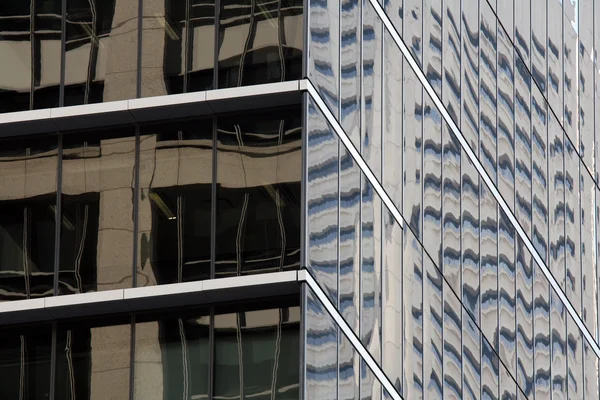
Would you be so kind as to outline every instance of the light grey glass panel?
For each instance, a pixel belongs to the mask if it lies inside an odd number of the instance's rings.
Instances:
[[[444,284],[443,277],[431,258],[424,256],[424,278],[423,301],[424,312],[423,325],[424,363],[423,361],[424,381],[424,394],[427,399],[442,399],[443,395],[442,379],[443,377],[443,358],[442,354],[443,348],[443,286]]]
[[[462,252],[461,256],[462,270],[462,302],[466,310],[475,321],[479,324],[480,307],[480,251],[479,247],[480,243],[479,186],[479,176],[475,168],[465,153],[462,153],[462,161],[461,178],[462,182],[461,199],[461,246]]]
[[[535,3],[535,7],[531,15],[531,73],[536,84],[540,89],[542,94],[546,94],[547,86],[546,74],[547,68],[546,58],[547,52],[547,32],[546,28],[547,18],[547,1],[540,1]]]
[[[580,261],[581,242],[580,237],[581,233],[580,228],[580,178],[580,160],[574,148],[565,136],[565,151],[564,155],[565,165],[565,229],[566,236],[565,238],[566,274],[566,294],[577,313],[581,315],[581,304],[582,298],[581,287],[582,267]]]
[[[515,289],[515,232],[510,222],[504,213],[499,211],[498,250],[499,264],[498,268],[499,280],[498,284],[499,294],[499,353],[500,359],[506,366],[512,375],[516,377],[516,338]]]
[[[600,267],[599,269],[600,259],[599,257],[600,251],[600,190],[596,185],[595,192],[595,222],[594,222],[596,231],[595,232],[595,261],[594,266],[595,270],[596,278],[593,283],[594,302],[596,306],[596,314],[598,318],[598,323],[597,327],[595,331],[596,335],[596,341],[600,335],[600,296],[598,288],[600,288]]]
[[[388,0],[383,2],[383,6],[386,14],[392,23],[394,27],[398,33],[403,33],[403,26],[404,10],[403,6],[404,4],[404,0]]]
[[[340,51],[339,40],[339,15],[340,0],[326,0],[309,3],[309,25],[308,29],[309,45],[309,66],[308,77],[332,112],[337,116],[339,93],[339,55]]]
[[[529,69],[530,63],[530,43],[531,21],[530,16],[532,4],[532,0],[521,0],[514,2],[514,15],[515,21],[513,42],[515,45],[515,49],[523,60],[524,65]]]
[[[479,76],[479,68],[478,55],[479,51],[478,8],[478,0],[462,0],[462,7],[461,21],[462,31],[462,46],[463,52],[461,55],[461,95],[462,99],[461,120],[461,131],[472,149],[476,152],[478,151],[478,120],[477,116],[479,112],[478,86]]]
[[[404,135],[404,165],[403,182],[404,186],[403,215],[419,239],[422,239],[422,180],[423,108],[423,87],[412,70],[405,68],[403,75],[404,83],[403,107],[404,123],[403,131]],[[422,52],[420,44],[422,40],[421,33],[422,26],[421,1],[411,0],[405,2],[405,8],[410,16],[404,23],[404,36],[408,42],[413,44],[410,48],[414,58],[421,62]]]
[[[377,179],[381,180],[382,131],[381,127],[382,119],[381,109],[382,97],[382,63],[383,41],[383,26],[373,7],[369,1],[363,0],[363,7],[362,42],[363,48],[362,71],[362,95],[361,112],[363,124],[361,131],[361,154]]]
[[[515,199],[516,202],[514,211],[517,218],[522,227],[529,237],[531,234],[531,178],[532,147],[531,128],[531,95],[531,78],[526,66],[518,55],[515,55],[515,190],[516,188]]]
[[[460,88],[461,74],[460,64],[461,62],[461,24],[460,20],[461,16],[461,0],[449,0],[444,2],[442,22],[443,38],[442,54],[444,71],[442,81],[442,100],[454,122],[460,127],[461,90]]]
[[[340,312],[354,332],[359,333],[360,269],[360,193],[361,175],[360,170],[348,152],[342,147],[340,155],[340,204],[339,227],[340,231],[339,258],[339,308]],[[339,346],[339,395],[341,399],[353,399],[358,398],[359,367],[357,355],[347,338],[341,335]]]
[[[479,72],[480,77],[479,88],[479,138],[480,142],[479,151],[479,158],[488,174],[495,183],[497,180],[497,153],[496,149],[497,135],[497,95],[497,61],[496,57],[497,49],[497,21],[496,17],[488,6],[487,1],[481,1]]]
[[[64,86],[65,84],[64,101],[65,105],[75,105],[129,99],[136,97],[137,87],[138,33],[138,4],[130,1],[102,0],[85,1],[69,0],[66,3],[66,29]],[[150,51],[144,55],[154,54]],[[165,21],[163,13],[163,27]],[[161,56],[155,55],[162,60]]]
[[[595,146],[594,137],[594,80],[595,76],[594,71],[595,68],[593,59],[589,52],[592,49],[584,47],[583,38],[578,51],[579,82],[578,83],[579,107],[577,114],[578,116],[580,135],[579,152],[590,174],[594,175],[595,163],[595,157],[594,150]],[[588,4],[589,0],[584,2]]]
[[[556,0],[547,0],[547,22],[548,26],[547,49],[548,75],[547,79],[548,85],[547,97],[550,105],[562,124],[563,110],[563,35],[562,26],[563,20],[562,1]]]
[[[578,328],[570,314],[567,314],[567,344],[568,366],[568,399],[582,399],[584,396],[583,383],[583,343],[581,331]]]
[[[338,329],[338,386],[338,400],[352,400],[359,399],[359,388],[360,378],[359,380],[360,357],[346,336]]]
[[[327,312],[319,300],[308,287],[305,296],[305,325],[306,332],[305,355],[306,359],[305,372],[305,399],[337,400],[337,396],[338,344],[337,336],[338,330],[337,325]]]
[[[498,25],[497,37],[498,39],[497,55],[498,71],[498,84],[497,88],[498,104],[497,114],[498,134],[497,142],[498,162],[498,186],[500,193],[511,209],[514,210],[514,192],[515,188],[514,165],[514,76],[514,49],[505,31]]]
[[[378,364],[381,359],[381,267],[381,201],[369,182],[363,176],[362,180],[361,211],[361,290],[362,294],[360,312],[360,338],[363,344]],[[375,377],[369,369],[364,375],[361,371],[361,398],[370,398],[372,389],[365,388],[372,388]]]
[[[583,342],[583,354],[584,371],[583,386],[583,391],[585,398],[591,399],[596,397],[599,389],[599,361],[597,357],[586,341]]]
[[[514,5],[512,1],[500,0],[491,0],[490,4],[496,3],[495,11],[498,17],[498,26],[502,25],[506,31],[512,41],[513,37],[514,27]]]
[[[484,335],[482,338],[481,351],[481,396],[482,400],[495,400],[499,399],[499,359],[496,353]]]
[[[517,349],[517,382],[526,397],[533,396],[534,374],[533,321],[533,269],[534,265],[531,255],[520,238],[517,241],[516,292],[517,339],[516,343]]]
[[[579,146],[578,105],[578,94],[579,78],[577,65],[578,61],[579,44],[577,31],[578,27],[578,0],[563,1],[563,40],[558,44],[563,44],[564,48],[563,55],[563,70],[564,75],[563,88],[564,92],[563,125],[574,146],[578,152]]]
[[[403,237],[403,231],[390,213],[386,211],[383,215],[384,226],[383,247],[383,318],[382,340],[383,344],[382,363],[383,369],[398,392],[402,394],[403,360],[404,349],[405,344],[404,337],[403,300],[403,247],[402,243]]]
[[[361,375],[360,398],[362,400],[377,400],[381,399],[381,394],[382,390],[381,385],[379,381],[375,376],[371,370],[363,360],[361,360]]]
[[[384,35],[384,46],[383,79],[384,83],[383,102],[383,186],[398,209],[402,211],[403,189],[403,103],[403,79],[404,57],[386,29]]]
[[[446,123],[444,123],[442,133],[442,169],[443,173],[442,192],[442,208],[443,212],[442,219],[443,235],[442,239],[443,247],[442,251],[443,267],[443,273],[448,281],[451,288],[457,293],[461,293],[461,278],[462,274],[460,257],[461,253],[461,249],[460,204],[460,174],[461,154],[460,145],[450,133]]]
[[[444,374],[444,399],[458,400],[463,398],[462,373],[463,366],[462,351],[462,321],[461,304],[452,288],[446,284],[443,289],[444,307],[444,314],[443,318],[444,328],[444,349],[443,356],[444,362],[443,366]]]
[[[481,229],[480,244],[481,265],[480,276],[481,306],[481,318],[480,325],[484,335],[490,343],[494,351],[498,351],[498,340],[499,336],[498,325],[498,227],[498,207],[496,201],[485,185],[481,185],[480,210],[480,225]]]
[[[600,6],[599,8],[595,2],[594,13],[594,21],[595,25],[594,32],[594,49],[592,53],[593,57],[594,71],[593,96],[594,96],[594,115],[597,116],[600,112],[600,79],[598,79],[598,70],[600,66],[597,59],[598,55],[598,47],[600,44]],[[595,128],[594,130],[595,146],[594,152],[595,160],[600,160],[600,147],[598,144],[600,137],[597,132],[600,122],[596,117],[594,122]],[[596,163],[593,175],[596,181],[599,182],[600,176],[600,163],[596,161]]]
[[[308,147],[307,152],[308,180],[306,189],[308,206],[307,214],[308,234],[308,266],[316,279],[322,286],[334,304],[337,304],[338,268],[338,203],[338,175],[339,165],[338,154],[339,150],[337,138],[334,134],[323,116],[310,99],[308,107]]]
[[[550,312],[551,334],[551,356],[552,360],[551,367],[552,379],[551,377],[552,399],[567,399],[567,344],[566,313],[565,308],[559,297],[553,291],[551,294]]]
[[[464,313],[463,316],[463,357],[463,398],[468,399],[480,399],[481,387],[481,347],[480,343],[481,339],[479,328],[471,317]]]
[[[421,398],[423,394],[423,272],[423,248],[411,230],[404,228],[403,233],[403,282],[404,286],[403,293],[404,317],[405,324],[404,329],[405,344],[404,357],[404,389],[403,393],[406,398]]]
[[[517,385],[513,378],[510,374],[506,367],[500,362],[500,400],[517,400]]]
[[[564,197],[565,193],[564,170],[563,132],[558,122],[551,113],[549,113],[548,128],[548,145],[549,203],[550,245],[549,249],[550,253],[550,270],[564,291],[565,283],[565,244],[564,240],[565,230],[565,214]]]
[[[594,27],[594,12],[595,0],[578,0],[579,5],[578,10],[579,12],[577,16],[579,24],[578,33],[581,45],[589,55],[593,53]]]
[[[358,0],[342,0],[341,9],[341,36],[340,43],[341,47],[340,60],[341,65],[340,78],[340,121],[343,128],[346,133],[351,139],[356,148],[360,150],[360,122],[361,92],[361,35],[360,31],[361,11],[362,1]]]
[[[582,277],[581,283],[582,317],[587,328],[594,337],[598,321],[596,303],[596,283],[597,279],[595,246],[596,238],[596,227],[594,219],[595,213],[595,184],[588,172],[584,170],[582,165],[580,172],[580,203],[575,205],[580,207],[581,262],[581,267]]]
[[[535,393],[536,398],[549,398],[551,391],[551,365],[550,306],[550,286],[548,281],[540,269],[536,267],[533,272],[534,274],[533,289],[534,303],[533,314],[534,336],[534,370]]]
[[[442,0],[424,0],[423,9],[424,50],[423,48],[424,68],[428,81],[434,88],[437,94],[441,97],[442,79],[442,34]]]

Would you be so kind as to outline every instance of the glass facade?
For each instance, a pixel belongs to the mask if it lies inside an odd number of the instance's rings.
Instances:
[[[3,329],[0,333],[0,368],[3,372],[0,385],[0,391],[5,398],[41,399],[45,398],[80,399],[108,398],[113,399],[171,399],[175,398],[194,399],[208,398],[209,388],[213,388],[215,398],[260,398],[297,399],[299,390],[299,363],[300,311],[297,298],[279,298],[276,305],[258,303],[197,310],[179,310],[167,314],[137,314],[112,318],[48,324],[22,329]]]
[[[0,5],[0,61],[0,95],[0,113],[205,91],[207,104],[197,105],[201,96],[139,101],[142,112],[175,113],[185,106],[196,116],[86,130],[52,129],[36,136],[5,137],[1,126],[13,123],[14,113],[0,118],[0,301],[15,307],[54,296],[139,288],[150,297],[225,280],[242,294],[255,282],[279,279],[272,273],[300,270],[301,295],[289,304],[287,297],[266,306],[240,306],[212,297],[205,309],[168,311],[168,300],[153,311],[119,313],[99,319],[60,318],[32,328],[31,324],[0,329],[0,395],[9,398],[221,399],[580,399],[597,398],[600,387],[600,235],[599,139],[595,137],[600,92],[596,49],[600,39],[600,8],[594,0],[293,0],[35,0]],[[299,96],[291,100],[290,90],[264,84],[297,80]],[[232,87],[250,86],[234,102],[218,98]],[[267,109],[269,95],[280,105]]]

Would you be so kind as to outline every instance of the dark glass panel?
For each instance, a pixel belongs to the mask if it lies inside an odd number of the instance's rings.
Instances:
[[[142,286],[200,280],[210,278],[211,246],[211,204],[213,145],[213,124],[212,119],[143,127],[141,136],[140,209],[139,219],[140,261],[138,265],[137,285]]]
[[[187,64],[187,91],[196,91],[209,89],[213,88],[215,32],[215,0],[188,0],[190,3],[190,18],[188,22],[189,34],[188,48],[186,53],[189,58]]]
[[[138,47],[137,34],[138,3],[133,1],[99,0],[67,0],[66,21],[65,70],[65,106],[127,99],[136,97]]]
[[[0,332],[0,397],[4,399],[35,400],[50,398],[51,342],[53,338],[50,325],[44,327],[22,328]]]
[[[300,311],[298,306],[289,308],[257,310],[215,315],[215,334],[214,397],[232,399],[257,399],[261,400],[272,399],[297,399],[299,395],[299,325]]]
[[[248,116],[223,117],[219,119],[217,138],[218,142],[216,250],[216,277],[295,269],[299,267],[300,227],[301,128],[299,113],[282,110],[273,110],[268,114],[258,114],[252,117]]]
[[[124,128],[104,131],[68,134],[63,135],[62,184],[63,201],[61,223],[59,280],[59,294],[81,293],[131,287],[133,251],[133,196],[135,153],[135,135],[133,129]]]
[[[209,345],[209,327],[210,319],[207,312],[192,314],[182,315],[177,318],[169,317],[136,323],[135,338],[135,382],[134,399],[208,399],[210,350]]]
[[[78,321],[77,323],[59,326],[57,335],[55,399],[75,399],[80,400],[100,398],[104,399],[123,400],[129,399],[130,387],[131,325],[126,321],[112,318],[109,326]]]
[[[221,0],[218,48],[219,88],[232,87],[297,79],[301,78],[303,33],[302,0]]]
[[[0,142],[0,228],[0,300],[15,300],[53,295],[54,277],[54,250],[57,170],[57,139],[54,135],[38,138],[4,140]]]
[[[22,1],[10,0],[0,3],[0,60],[11,60],[0,64],[0,112],[8,112],[55,107],[59,105],[59,95],[61,56],[61,0],[36,0]]]

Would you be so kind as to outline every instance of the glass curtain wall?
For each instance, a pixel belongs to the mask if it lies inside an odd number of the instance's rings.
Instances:
[[[397,387],[399,393],[410,398],[428,391],[435,398],[491,398],[543,396],[595,396],[598,385],[598,358],[535,259],[538,255],[550,270],[579,317],[597,342],[598,315],[596,242],[598,220],[593,129],[594,61],[586,62],[586,50],[593,42],[589,2],[542,2],[543,13],[530,1],[504,4],[494,10],[486,0],[452,1],[420,0],[399,2],[320,2],[309,5],[309,79],[321,98],[400,214],[405,230],[398,226],[360,170],[313,100],[307,101],[307,267],[360,339]],[[455,136],[374,10],[381,7],[477,159],[473,161]],[[337,340],[339,356],[331,362],[348,372],[354,358],[346,354],[342,339]],[[442,293],[429,328],[425,322],[432,291]],[[487,175],[508,207],[505,212],[481,176]],[[353,386],[338,375],[339,394]],[[370,333],[380,328],[382,335],[379,347]],[[379,320],[371,318],[370,306],[381,310]],[[550,34],[545,15],[559,28]],[[369,390],[360,374],[361,396]],[[577,30],[586,20],[588,31]]]
[[[47,398],[74,399],[108,398],[113,399],[215,399],[224,398],[297,399],[299,395],[299,339],[300,311],[297,298],[289,299],[277,300],[277,309],[271,304],[232,305],[225,308],[173,311],[168,314],[139,315],[49,324],[33,327],[3,328],[0,332],[0,368],[2,372],[0,392],[4,398],[39,400]]]

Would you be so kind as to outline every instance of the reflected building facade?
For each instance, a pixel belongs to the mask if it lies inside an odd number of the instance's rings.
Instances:
[[[596,399],[600,390],[599,250],[600,204],[596,99],[600,97],[596,48],[600,35],[600,8],[594,0],[459,0],[25,0],[0,5],[0,399],[284,399]]]

